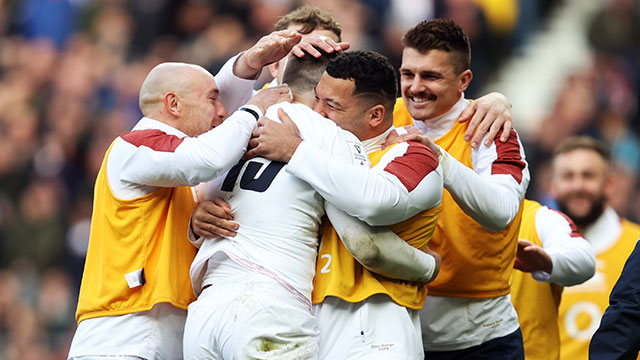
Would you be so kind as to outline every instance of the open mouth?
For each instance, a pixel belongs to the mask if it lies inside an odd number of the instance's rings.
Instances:
[[[411,96],[410,99],[412,102],[417,104],[426,103],[426,102],[435,100],[436,98],[436,97],[432,95],[430,96],[423,96],[419,97],[415,96]]]

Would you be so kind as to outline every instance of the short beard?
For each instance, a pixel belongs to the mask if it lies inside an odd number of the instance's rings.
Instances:
[[[604,196],[598,196],[593,203],[590,208],[589,212],[583,216],[577,216],[571,212],[564,202],[556,200],[560,211],[561,211],[570,217],[573,222],[581,229],[594,223],[603,213],[605,209],[606,205],[606,200]]]

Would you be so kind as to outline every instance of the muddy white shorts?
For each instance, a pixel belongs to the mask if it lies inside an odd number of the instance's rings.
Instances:
[[[421,329],[418,311],[401,306],[392,301],[387,295],[376,294],[359,303],[350,303],[335,297],[328,297],[320,304],[314,305],[314,312],[318,320],[318,326],[320,333],[320,350],[318,358],[322,360],[339,359],[394,359],[411,360],[424,358],[421,335]]]
[[[244,274],[238,277],[216,282],[205,288],[199,298],[189,306],[184,334],[184,359],[316,359],[318,348],[318,333],[316,320],[309,306],[285,289],[281,284],[270,278],[261,274]]]

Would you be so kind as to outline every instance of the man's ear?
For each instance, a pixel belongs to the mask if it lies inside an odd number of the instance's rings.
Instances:
[[[175,117],[179,117],[181,113],[181,103],[179,100],[178,95],[174,92],[167,92],[163,98],[164,105],[167,112]]]
[[[473,77],[472,73],[470,69],[468,69],[464,71],[458,76],[459,82],[458,91],[461,93],[465,91],[468,87]]]
[[[368,109],[366,113],[366,120],[372,128],[377,128],[382,125],[385,121],[385,108],[382,104],[378,104]]]

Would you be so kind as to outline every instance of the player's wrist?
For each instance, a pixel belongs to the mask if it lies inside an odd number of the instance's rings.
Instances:
[[[252,104],[246,104],[241,107],[237,110],[246,112],[252,115],[255,119],[256,121],[260,120],[258,119],[263,116],[263,111],[259,106]]]
[[[549,282],[550,278],[551,278],[551,274],[545,271],[539,270],[535,271],[534,271],[531,273],[533,278],[538,281],[543,282]]]
[[[239,55],[233,65],[233,73],[236,77],[247,80],[256,80],[260,75],[262,70],[262,66],[257,68],[250,65],[248,59],[249,51],[245,51]]]
[[[450,173],[452,160],[451,159],[451,155],[443,149],[439,148],[439,152],[437,154],[439,162],[443,170],[443,179],[446,179]]]

